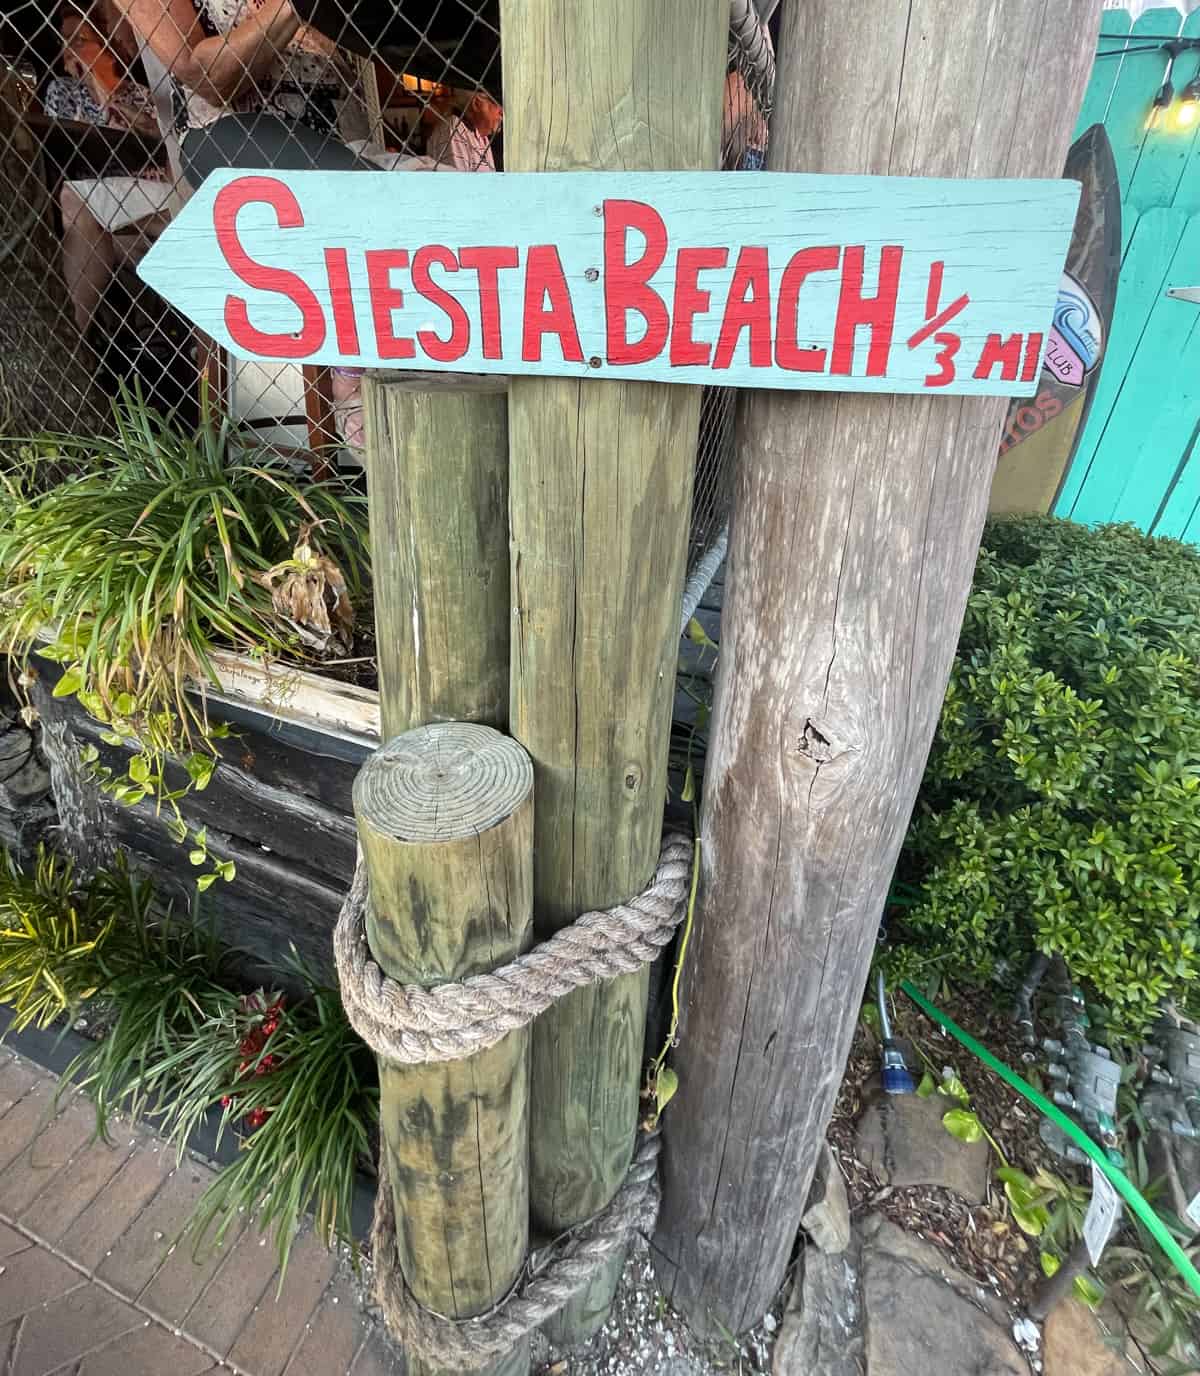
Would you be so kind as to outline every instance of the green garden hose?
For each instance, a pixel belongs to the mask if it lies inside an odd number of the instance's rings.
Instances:
[[[1200,1274],[1149,1203],[1121,1169],[1110,1162],[1102,1149],[1082,1128],[1037,1090],[998,1059],[929,1001],[908,981],[902,981],[900,988],[923,1012],[1061,1129],[1092,1161],[1105,1176],[1148,1230],[1155,1241],[1196,1295],[1200,1298]]]

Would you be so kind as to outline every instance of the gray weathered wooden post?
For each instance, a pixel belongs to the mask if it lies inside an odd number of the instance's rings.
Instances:
[[[503,728],[508,718],[509,648],[507,382],[503,377],[409,374],[369,374],[364,384],[372,557],[383,739],[434,720],[472,720]]]
[[[510,730],[533,755],[538,801],[535,828],[535,926],[546,937],[585,910],[626,900],[647,885],[657,861],[666,786],[667,752],[700,396],[698,388],[597,380],[514,378],[509,397],[513,622]],[[718,161],[729,0],[611,0],[602,6],[566,0],[502,0],[506,168],[511,171],[715,169]],[[648,988],[646,971],[574,993],[540,1018],[535,1028],[532,1078],[531,1199],[534,1223],[551,1235],[586,1219],[610,1201],[629,1165],[635,1136]],[[583,1341],[604,1323],[620,1269],[616,1263],[562,1317],[553,1332],[563,1342]]]
[[[702,883],[678,1051],[679,1090],[667,1116],[663,1210],[655,1240],[656,1266],[666,1294],[699,1328],[743,1331],[764,1313],[782,1280],[844,1065],[885,897],[936,724],[979,544],[1005,403],[996,399],[765,393],[750,393],[745,407],[714,718],[704,793]],[[769,161],[772,170],[975,177],[1060,175],[1094,50],[1100,0],[1012,0],[1002,6],[931,0],[887,6],[804,0],[784,7]]]

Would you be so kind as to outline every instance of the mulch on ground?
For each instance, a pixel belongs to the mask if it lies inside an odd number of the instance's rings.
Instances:
[[[879,1071],[879,1041],[861,1020],[854,1035],[850,1057],[828,1134],[846,1179],[852,1217],[877,1210],[901,1227],[944,1249],[956,1265],[1012,1305],[1025,1305],[1042,1275],[1037,1240],[1023,1235],[1006,1207],[1002,1186],[992,1178],[988,1202],[973,1207],[949,1190],[930,1186],[894,1187],[883,1184],[855,1154],[855,1127],[868,1081]],[[1067,1180],[1076,1180],[1079,1168],[1058,1158],[1040,1141],[1038,1112],[900,994],[894,999],[894,1034],[915,1044],[928,1060],[910,1067],[917,1079],[929,1067],[937,1080],[944,1066],[952,1066],[971,1096],[971,1106],[1003,1152],[1007,1162],[1033,1176],[1039,1166]],[[961,992],[938,1000],[943,1011],[1013,1069],[1026,1076],[1037,1071],[1023,1059],[1029,1054],[1004,1008],[996,1008],[979,992]],[[992,1168],[1002,1165],[993,1152]]]

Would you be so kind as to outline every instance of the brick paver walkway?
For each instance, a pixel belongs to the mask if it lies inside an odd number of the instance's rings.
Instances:
[[[6,1049],[0,1049],[0,1373],[4,1376],[198,1376],[231,1371],[246,1376],[397,1376],[404,1368],[358,1308],[352,1284],[332,1256],[309,1234],[297,1239],[281,1292],[271,1241],[247,1227],[195,1261],[188,1246],[171,1247],[179,1226],[212,1177],[208,1167],[187,1159],[177,1169],[173,1153],[147,1131],[126,1124],[113,1145],[89,1141],[95,1116],[82,1098],[49,1120],[55,1077]]]

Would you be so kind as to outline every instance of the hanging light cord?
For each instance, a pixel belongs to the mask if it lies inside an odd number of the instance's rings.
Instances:
[[[1108,49],[1100,49],[1097,53],[1098,58],[1160,51],[1173,48],[1178,52],[1200,48],[1200,38],[1159,35],[1135,35],[1135,45]],[[1106,38],[1119,40],[1121,35],[1101,35],[1102,40]]]

